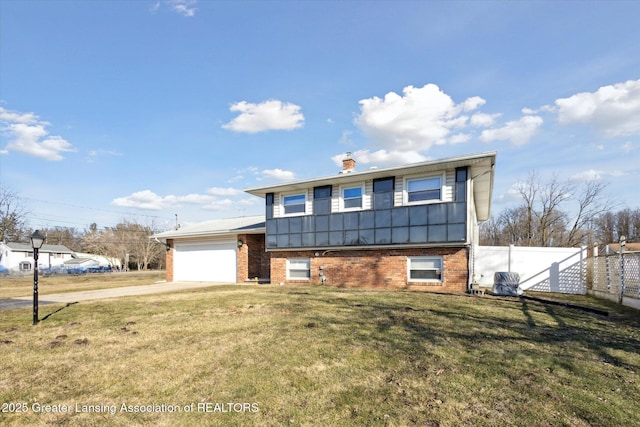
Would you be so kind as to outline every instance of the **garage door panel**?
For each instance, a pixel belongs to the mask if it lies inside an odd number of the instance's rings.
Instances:
[[[213,240],[194,243],[176,243],[174,249],[174,281],[202,281],[225,282],[236,283],[236,247],[235,240]]]

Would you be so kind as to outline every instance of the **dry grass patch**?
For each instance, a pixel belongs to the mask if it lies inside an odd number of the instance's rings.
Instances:
[[[165,273],[161,271],[136,272],[127,272],[96,274],[73,275],[63,274],[47,276],[39,275],[39,295],[67,292],[95,290],[129,286],[148,285],[165,279]],[[28,297],[33,294],[33,274],[20,275],[16,274],[0,278],[0,298]]]
[[[65,308],[34,328],[26,321],[25,310],[4,311],[0,326],[0,354],[4,365],[0,379],[0,401],[26,403],[28,413],[2,413],[3,424],[120,425],[363,425],[482,425],[615,426],[640,424],[640,317],[637,312],[585,297],[584,302],[610,312],[606,317],[578,310],[511,298],[479,298],[411,292],[368,291],[315,287],[227,286],[170,294],[81,303]],[[115,413],[33,413],[34,404],[115,406]],[[126,412],[121,406],[155,405],[157,412]]]

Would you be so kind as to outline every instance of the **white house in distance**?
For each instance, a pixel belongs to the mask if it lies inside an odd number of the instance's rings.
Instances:
[[[30,244],[9,242],[9,243],[0,242],[0,264],[8,268],[10,272],[26,272],[33,271],[34,260],[33,255],[33,249]],[[74,252],[62,245],[49,245],[45,244],[39,251],[38,265],[39,269],[47,269],[51,267],[62,267],[65,262],[74,259]]]
[[[120,259],[106,256],[87,253],[75,252],[74,255],[74,261],[65,263],[67,266],[72,265],[78,266],[79,265],[87,267],[106,267],[111,266],[115,270],[120,271],[122,266]]]
[[[208,281],[243,282],[257,277],[278,284],[327,284],[336,286],[426,290],[440,292],[466,292],[473,277],[473,249],[478,240],[478,222],[488,220],[490,213],[496,152],[487,152],[386,168],[356,171],[356,160],[348,156],[343,161],[343,171],[331,176],[252,188],[244,191],[265,200],[265,216],[211,221],[187,228],[169,231],[153,236],[167,245],[167,281]]]

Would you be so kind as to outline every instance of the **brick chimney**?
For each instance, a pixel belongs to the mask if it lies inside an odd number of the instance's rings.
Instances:
[[[342,161],[343,163],[343,169],[341,173],[347,173],[351,172],[355,170],[356,162],[352,157],[352,153],[347,151],[346,156]]]

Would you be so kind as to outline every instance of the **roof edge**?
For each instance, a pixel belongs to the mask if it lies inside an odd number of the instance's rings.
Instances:
[[[313,178],[304,180],[292,181],[245,189],[244,192],[260,197],[264,197],[267,192],[276,192],[280,189],[286,189],[291,186],[308,185],[330,181],[349,181],[355,178],[365,178],[369,175],[373,176],[378,175],[383,175],[407,169],[441,165],[445,168],[447,163],[452,163],[469,162],[470,166],[476,161],[488,158],[493,158],[493,164],[497,155],[497,151],[489,151],[460,156],[456,156],[401,165],[384,168],[371,169],[364,171],[354,171],[347,174],[339,173],[335,175]]]

